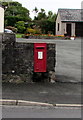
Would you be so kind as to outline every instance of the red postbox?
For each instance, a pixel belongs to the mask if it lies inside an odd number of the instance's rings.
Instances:
[[[34,43],[34,72],[46,72],[46,63],[47,59],[46,61],[47,57],[47,44],[45,43]]]

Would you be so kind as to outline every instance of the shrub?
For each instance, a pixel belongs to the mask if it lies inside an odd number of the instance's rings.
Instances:
[[[18,29],[17,31],[17,28],[11,26],[7,26],[6,29],[9,29],[16,33],[17,33]]]
[[[18,33],[24,33],[25,29],[26,29],[25,26],[25,22],[23,21],[18,21],[15,26],[17,27],[18,31]]]
[[[37,28],[33,29],[31,28],[27,28],[27,33],[34,34],[41,34],[41,30]]]

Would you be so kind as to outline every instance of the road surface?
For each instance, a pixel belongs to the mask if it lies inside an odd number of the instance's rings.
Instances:
[[[3,106],[3,111],[2,109],[3,115],[2,113],[3,118],[81,118],[81,108],[67,107],[52,107],[54,108],[46,107],[42,107],[34,106],[36,107],[30,106],[27,107],[23,106]]]

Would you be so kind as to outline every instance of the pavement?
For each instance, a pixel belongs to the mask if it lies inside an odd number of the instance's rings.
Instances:
[[[54,83],[44,83],[38,82],[40,83],[23,83],[19,84],[7,83],[3,83],[2,88],[2,99],[0,100],[0,104],[6,105],[10,105],[27,106],[47,106],[51,107],[55,106],[62,107],[60,106],[64,107],[67,106],[72,107],[70,106],[76,107],[80,107],[82,106],[81,101],[81,90],[82,84],[78,83],[62,83],[58,82]]]
[[[83,104],[51,104],[47,103],[35,102],[30,101],[18,100],[14,100],[4,99],[0,99],[0,105],[8,105],[21,106],[36,106],[49,107],[83,107]]]

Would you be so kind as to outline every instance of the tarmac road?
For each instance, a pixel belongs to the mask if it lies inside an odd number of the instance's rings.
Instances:
[[[68,107],[56,107],[52,108],[48,107],[39,107],[35,106],[37,107],[29,106],[28,107],[22,106],[3,106],[3,108],[2,113],[4,114],[2,114],[3,118],[81,118],[81,108],[76,108],[70,107],[66,108]]]
[[[57,60],[56,71],[57,79],[64,82],[81,82],[81,40],[79,39],[77,39],[73,41],[66,41],[56,42],[57,47],[56,51],[57,49],[57,58],[56,56]]]
[[[40,102],[54,104],[80,104],[81,102],[81,86],[80,84],[72,83],[74,84],[70,83],[58,83],[58,82],[53,84],[51,83],[32,83],[28,84],[30,83],[15,84],[9,83],[3,84],[2,94],[2,98],[5,99],[23,100],[31,101]]]
[[[56,43],[56,68],[55,66],[57,80],[63,82],[81,82],[81,38],[77,38],[74,40],[61,40],[45,39],[29,39],[17,38],[16,41],[19,42],[29,43],[30,42],[34,43],[35,42],[43,42],[52,43]]]
[[[53,42],[56,43],[56,52],[57,52],[56,56],[57,60],[56,68],[56,77],[58,82],[54,83],[55,84],[49,83],[33,83],[29,84],[25,83],[23,85],[23,83],[19,85],[9,83],[5,84],[3,84],[2,89],[2,98],[5,99],[13,99],[28,100],[38,102],[43,102],[57,104],[55,103],[60,103],[64,104],[68,103],[75,104],[81,103],[81,89],[83,85],[80,84],[81,80],[81,39],[71,40],[54,40],[48,39],[46,40],[42,40],[42,42]],[[21,39],[17,39],[18,42],[41,42],[40,40],[35,40]]]

